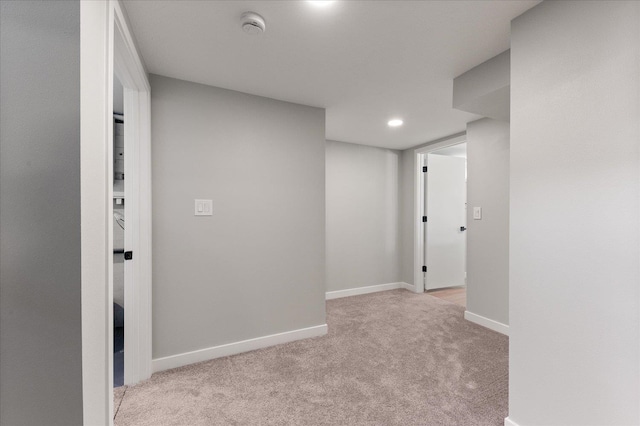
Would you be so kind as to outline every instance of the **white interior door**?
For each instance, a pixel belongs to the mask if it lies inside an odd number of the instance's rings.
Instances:
[[[426,262],[427,268],[425,289],[429,290],[440,288],[465,285],[466,271],[466,232],[461,227],[466,228],[466,159],[434,154],[427,154],[428,167],[427,178],[426,214],[427,218],[426,235]]]

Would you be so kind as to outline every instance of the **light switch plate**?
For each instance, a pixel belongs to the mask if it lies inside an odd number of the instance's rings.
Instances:
[[[473,219],[476,220],[481,220],[482,218],[482,208],[480,207],[473,207]]]
[[[195,203],[194,216],[211,216],[213,212],[212,200],[208,199],[195,199]]]

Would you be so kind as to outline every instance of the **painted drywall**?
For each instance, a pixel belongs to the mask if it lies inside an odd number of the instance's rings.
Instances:
[[[81,279],[80,260],[80,1],[39,2],[2,1],[0,7],[0,225],[0,425],[77,425],[83,422],[82,393]]]
[[[454,79],[453,84],[453,108],[491,118],[508,121],[510,107],[509,100],[510,92],[509,88],[510,80],[510,52],[508,50],[480,64]]]
[[[122,84],[118,78],[114,75],[113,84],[113,107],[114,113],[123,114],[124,112],[124,89]]]
[[[459,144],[440,149],[429,153],[431,155],[440,155],[454,157],[467,159],[467,143],[461,143]]]
[[[325,110],[158,76],[151,75],[152,96],[153,238],[153,359],[268,335],[325,324]],[[194,216],[195,198],[213,200],[213,216]]]
[[[399,169],[400,155],[399,151],[333,141],[326,141],[326,291],[334,291],[401,281],[400,271],[399,196]]]
[[[510,384],[509,419],[519,425],[640,425],[640,317],[640,130],[637,123],[640,116],[640,2],[575,2],[545,2],[512,21],[511,60],[510,301]]]
[[[400,169],[400,207],[399,211],[400,217],[400,222],[401,248],[400,253],[401,281],[410,284],[414,284],[414,190],[415,161],[413,148],[401,152]]]
[[[509,324],[509,141],[509,123],[487,118],[467,124],[467,204],[467,311],[506,325]],[[482,220],[473,220],[473,210],[475,206],[482,207]]]

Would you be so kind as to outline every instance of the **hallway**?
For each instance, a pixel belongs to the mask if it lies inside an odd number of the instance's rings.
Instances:
[[[466,287],[449,287],[451,288],[446,288],[428,291],[427,294],[434,297],[454,303],[461,306],[466,307]]]

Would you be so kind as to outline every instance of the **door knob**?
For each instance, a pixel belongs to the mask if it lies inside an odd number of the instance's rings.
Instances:
[[[467,228],[463,226],[461,226],[460,229],[461,232],[466,231]]]

